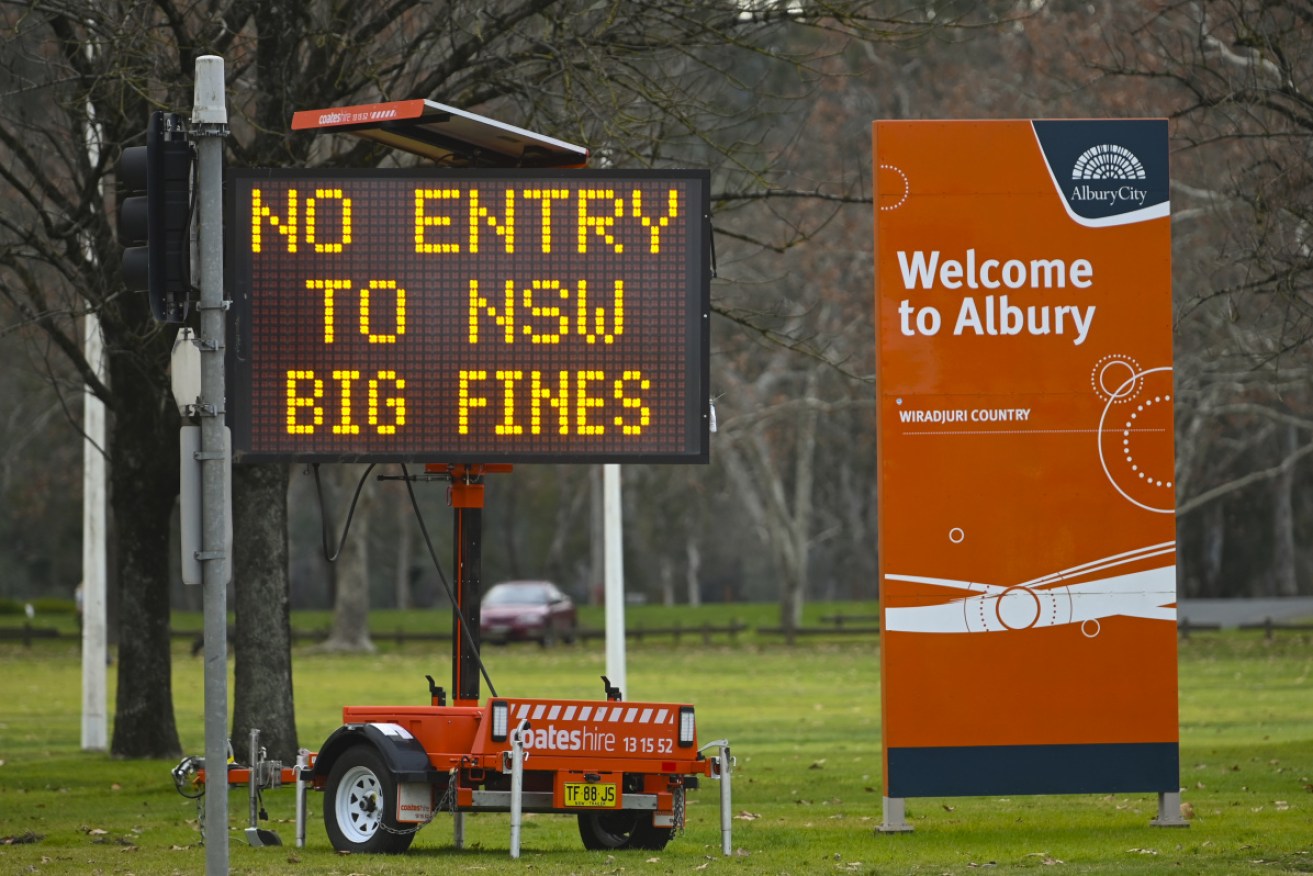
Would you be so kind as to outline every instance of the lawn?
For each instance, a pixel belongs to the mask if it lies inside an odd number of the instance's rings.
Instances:
[[[328,844],[320,820],[320,796],[312,794],[308,846],[292,848],[293,792],[273,791],[264,800],[286,847],[251,849],[244,842],[246,791],[235,789],[231,797],[230,852],[233,874],[414,874],[444,871],[566,873],[838,873],[965,874],[978,872],[1153,873],[1313,873],[1313,646],[1305,635],[1286,633],[1269,642],[1255,633],[1193,635],[1181,648],[1182,787],[1193,816],[1189,829],[1149,828],[1157,804],[1153,795],[932,799],[907,801],[911,835],[886,836],[873,833],[881,818],[878,639],[870,636],[787,645],[756,636],[704,646],[697,637],[630,644],[628,696],[696,702],[701,740],[730,737],[736,756],[733,857],[720,856],[718,784],[708,781],[691,799],[687,831],[660,854],[583,852],[572,818],[529,815],[523,830],[523,858],[509,861],[508,817],[486,814],[467,818],[467,849],[454,850],[449,822],[440,819],[419,834],[410,852],[398,859],[336,855]],[[1,645],[0,710],[0,839],[0,873],[194,874],[205,870],[193,802],[176,795],[168,775],[172,762],[124,762],[79,750],[80,657],[67,640]],[[338,725],[343,703],[421,703],[427,701],[426,672],[443,681],[450,673],[445,644],[384,644],[374,656],[325,656],[297,646],[295,683],[300,738],[314,748]],[[531,645],[487,649],[489,670],[500,695],[601,697],[604,650],[601,640],[544,650]],[[177,719],[184,749],[199,754],[203,747],[202,663],[179,641],[173,673]]]

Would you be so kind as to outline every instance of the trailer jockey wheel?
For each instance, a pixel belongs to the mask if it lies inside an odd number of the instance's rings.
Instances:
[[[397,800],[397,783],[372,745],[359,744],[345,750],[333,766],[325,789],[324,822],[332,846],[339,852],[368,853],[402,853],[408,848],[414,837],[414,831],[399,833],[395,815]]]
[[[586,849],[592,850],[638,849],[658,851],[664,849],[672,837],[673,829],[653,826],[651,812],[619,811],[598,813],[579,813],[578,825],[581,838]]]

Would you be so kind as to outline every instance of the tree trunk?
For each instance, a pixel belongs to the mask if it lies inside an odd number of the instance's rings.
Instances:
[[[335,585],[334,609],[330,636],[321,646],[321,650],[341,652],[373,652],[375,648],[370,637],[368,622],[370,591],[368,552],[369,522],[376,492],[372,472],[366,479],[352,513],[350,504],[365,467],[358,465],[338,465],[330,469],[330,480],[336,487],[330,491],[334,505],[341,510],[343,522],[353,513],[350,530],[341,544],[337,545],[338,559],[332,568]],[[341,537],[342,529],[340,525],[332,530],[334,537]]]
[[[783,574],[781,584],[781,623],[789,643],[793,643],[796,631],[801,625],[809,574],[810,544],[814,503],[813,490],[815,458],[819,412],[815,406],[807,405],[796,428],[793,491],[788,525],[781,527],[780,537],[789,541],[789,549],[780,555]],[[817,381],[815,370],[808,374],[803,398],[813,402]]]
[[[412,607],[411,576],[414,536],[413,511],[408,495],[402,500],[395,503],[396,516],[397,556],[397,563],[394,581],[396,608],[400,610],[408,610]]]
[[[1202,553],[1202,587],[1199,592],[1186,595],[1201,598],[1216,598],[1225,592],[1226,586],[1223,576],[1227,529],[1226,524],[1226,507],[1224,502],[1211,502],[1203,510],[1204,546]]]
[[[692,607],[701,606],[701,588],[700,577],[701,555],[700,546],[694,536],[690,535],[686,540],[686,578],[687,604]]]
[[[1273,528],[1274,543],[1272,573],[1272,595],[1281,597],[1298,595],[1294,500],[1294,488],[1297,465],[1287,465],[1282,467],[1273,484],[1274,501]],[[1282,458],[1289,459],[1299,448],[1299,435],[1295,426],[1287,423],[1280,428]]]
[[[292,682],[287,523],[288,468],[284,464],[234,465],[233,480],[235,619],[235,687],[232,737],[236,750],[245,758],[245,747],[252,727],[261,730],[261,743],[273,758],[292,763],[298,748]]]
[[[115,550],[117,579],[120,588],[118,678],[111,755],[133,758],[175,758],[181,754],[172,700],[170,624],[168,522],[178,484],[178,424],[167,389],[166,367],[170,342],[162,332],[136,356],[125,355],[120,321],[104,321],[112,384],[122,389],[115,396],[110,443],[111,505],[116,536]]]
[[[662,602],[663,606],[675,606],[674,564],[667,552],[663,551],[659,555],[659,578]]]

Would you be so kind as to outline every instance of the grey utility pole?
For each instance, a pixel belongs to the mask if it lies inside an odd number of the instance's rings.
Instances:
[[[206,870],[207,876],[227,876],[229,870],[227,748],[227,591],[231,558],[226,554],[230,494],[225,483],[229,471],[225,408],[225,374],[226,298],[224,292],[222,223],[222,139],[228,135],[223,58],[203,55],[196,60],[191,133],[196,142],[200,280],[201,393],[197,411],[201,419],[201,449],[196,455],[201,464],[202,545],[198,556],[203,568],[205,753],[206,773],[205,824]]]

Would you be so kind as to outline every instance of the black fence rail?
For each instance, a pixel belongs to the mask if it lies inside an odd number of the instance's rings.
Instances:
[[[1272,640],[1277,633],[1296,632],[1308,633],[1313,631],[1313,623],[1279,623],[1271,618],[1258,622],[1243,623],[1228,627],[1218,623],[1205,623],[1191,622],[1186,618],[1182,618],[1178,625],[1178,632],[1181,639],[1188,639],[1192,633],[1203,632],[1214,632],[1229,628],[1247,631],[1263,630],[1266,640]]]
[[[626,639],[641,643],[646,638],[673,639],[677,644],[685,637],[700,639],[703,644],[710,644],[717,636],[727,636],[731,642],[735,642],[740,634],[749,630],[749,625],[735,618],[728,624],[718,625],[707,622],[687,625],[676,622],[668,626],[650,627],[639,625],[626,625]],[[580,628],[576,634],[582,639],[604,638],[606,634],[604,629]]]
[[[7,640],[21,640],[24,645],[30,647],[34,639],[42,639],[57,638],[61,635],[58,629],[47,627],[37,627],[25,622],[22,627],[0,627],[0,641]]]
[[[838,614],[822,616],[819,624],[797,627],[790,631],[781,626],[750,626],[737,618],[727,624],[698,623],[685,625],[677,622],[663,626],[630,625],[626,630],[626,639],[639,643],[647,640],[673,640],[676,644],[687,639],[708,645],[723,638],[735,644],[741,635],[750,632],[763,637],[810,638],[825,636],[874,636],[879,634],[879,614]],[[1313,633],[1313,623],[1280,623],[1272,619],[1230,626],[1214,623],[1191,622],[1183,617],[1177,625],[1180,639],[1189,639],[1191,635],[1233,629],[1245,631],[1262,631],[1268,641],[1284,633]],[[73,640],[81,638],[80,632],[25,623],[21,626],[0,626],[0,642],[17,641],[29,648],[38,640]],[[371,631],[373,641],[400,644],[418,642],[450,642],[451,636],[448,631],[430,632],[397,629]],[[295,642],[319,642],[328,639],[330,630],[323,628],[314,630],[292,630],[291,637]],[[197,652],[204,638],[199,630],[170,630],[171,639],[191,641]],[[572,632],[570,638],[584,641],[606,637],[605,629],[579,627]],[[230,627],[228,633],[230,641],[235,633]]]
[[[879,614],[836,614],[822,616],[820,625],[795,627],[791,630],[781,626],[773,626],[757,627],[756,632],[763,635],[774,636],[781,635],[791,640],[795,637],[808,637],[842,635],[879,635]]]
[[[750,630],[749,624],[736,619],[727,624],[704,623],[684,625],[677,622],[666,626],[629,625],[626,630],[626,639],[637,642],[647,639],[673,639],[677,644],[685,638],[698,639],[707,645],[718,637],[724,636],[734,643],[739,635]],[[392,642],[398,645],[411,642],[448,642],[452,639],[449,631],[430,632],[396,629],[392,631],[371,630],[371,639],[376,642]],[[604,629],[577,627],[568,634],[557,633],[555,639],[586,640],[604,638],[606,634]],[[292,632],[293,641],[325,641],[331,633],[327,628]],[[170,636],[175,639],[187,640],[197,643],[203,640],[201,632],[192,630],[170,630]],[[234,630],[229,627],[228,634],[230,641],[234,635]]]

